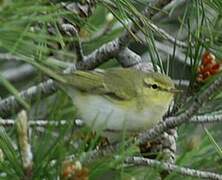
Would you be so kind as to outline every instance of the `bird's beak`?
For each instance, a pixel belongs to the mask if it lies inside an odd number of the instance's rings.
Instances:
[[[169,92],[177,94],[178,93],[182,93],[183,91],[184,90],[175,89],[177,88],[173,88],[169,90]]]

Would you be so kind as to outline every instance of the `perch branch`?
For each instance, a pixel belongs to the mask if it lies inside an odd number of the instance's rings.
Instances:
[[[48,80],[48,81],[43,82],[35,86],[33,86],[25,90],[20,92],[19,95],[21,97],[26,101],[29,102],[33,102],[40,94],[42,97],[46,97],[53,94],[55,91],[56,93],[56,88],[54,83],[52,80]],[[6,117],[10,115],[11,114],[18,112],[22,107],[19,102],[18,102],[14,96],[9,96],[9,97],[4,99],[0,101],[0,117]]]

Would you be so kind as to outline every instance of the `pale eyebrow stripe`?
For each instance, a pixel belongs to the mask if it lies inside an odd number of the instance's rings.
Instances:
[[[170,93],[168,89],[164,88],[161,87],[156,84],[157,85],[157,89],[161,91],[169,92]],[[150,88],[151,88],[153,87],[151,86],[155,84],[149,84],[145,83],[146,86]]]

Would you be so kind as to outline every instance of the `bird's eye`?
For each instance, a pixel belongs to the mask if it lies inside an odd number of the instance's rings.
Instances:
[[[151,87],[154,89],[157,89],[158,88],[157,84],[153,84]]]

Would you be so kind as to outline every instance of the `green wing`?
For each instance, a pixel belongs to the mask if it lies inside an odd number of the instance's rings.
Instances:
[[[136,88],[138,87],[137,84],[138,82],[135,81],[135,79],[138,79],[134,77],[138,75],[136,70],[134,69],[112,68],[114,69],[108,69],[105,74],[104,79],[104,81],[108,89],[110,94],[114,94],[118,97],[124,99],[130,99],[137,96],[137,90]]]
[[[101,92],[102,89],[104,89],[103,84],[103,75],[102,77],[99,73],[92,71],[76,71],[70,74],[61,74],[62,78],[65,79],[66,83],[61,83],[64,85],[69,85],[74,87],[82,91],[91,92]]]
[[[62,77],[66,80],[67,84],[72,86],[84,92],[87,92],[96,94],[115,96],[116,98],[123,99],[131,99],[137,95],[136,86],[137,82],[132,77],[137,75],[138,71],[133,69],[113,68],[112,69],[96,71],[75,71],[74,73],[70,74],[63,74]]]

